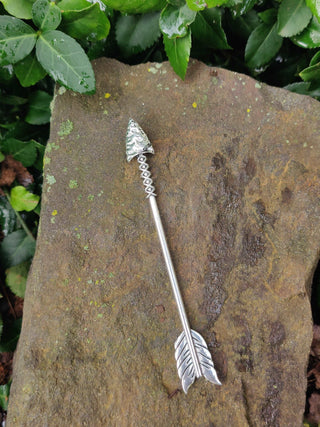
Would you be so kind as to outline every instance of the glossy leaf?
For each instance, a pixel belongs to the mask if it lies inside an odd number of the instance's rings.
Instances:
[[[28,25],[21,20],[10,16],[0,16],[0,65],[14,64],[28,55],[33,48],[36,42],[36,32]]]
[[[159,24],[162,32],[167,38],[172,39],[178,37],[185,37],[188,33],[188,28],[191,23],[195,20],[196,16],[196,12],[190,9],[186,4],[180,7],[176,7],[169,4],[162,10],[160,17]]]
[[[11,352],[15,351],[19,338],[21,330],[22,321],[22,317],[14,320],[11,324],[4,328],[0,343],[0,352]]]
[[[184,38],[180,38],[171,39],[164,35],[164,42],[165,50],[171,65],[176,73],[180,76],[180,78],[184,80],[189,60],[191,47],[191,33],[190,29],[188,33]]]
[[[254,29],[258,27],[261,23],[257,13],[255,10],[250,10],[248,13],[235,19],[230,19],[229,17],[228,33],[232,35],[239,40],[247,40],[250,35]]]
[[[205,9],[207,6],[207,2],[204,0],[186,0],[186,2],[188,6],[191,10],[198,11]]]
[[[8,384],[0,385],[0,407],[5,411],[7,411],[8,407],[9,397],[10,391],[10,387],[11,383],[6,383]],[[1,332],[2,330],[2,319],[0,320],[1,324]]]
[[[38,0],[33,4],[32,11],[32,18],[35,25],[43,31],[54,30],[58,27],[61,21],[61,13],[60,8],[56,6],[54,2],[50,2],[47,0]]]
[[[8,268],[19,264],[32,258],[34,254],[35,248],[35,240],[28,236],[24,230],[20,229],[11,233],[4,238],[0,245],[0,250],[1,264],[3,268]]]
[[[113,9],[121,11],[123,13],[131,14],[144,13],[161,10],[165,6],[166,2],[165,0],[103,0],[103,3],[107,6]]]
[[[1,1],[5,8],[7,12],[15,17],[23,19],[31,19],[32,17],[32,6],[35,0],[1,0]]]
[[[29,212],[33,210],[37,205],[41,197],[28,191],[25,187],[21,186],[16,186],[11,189],[10,196],[10,202],[14,210],[18,211],[25,211]]]
[[[316,18],[317,17],[313,17],[310,23],[306,29],[301,33],[291,38],[292,41],[297,45],[304,48],[310,49],[315,48],[320,46],[320,24]]]
[[[17,222],[17,218],[15,213],[7,198],[3,196],[1,197],[0,198],[0,226],[2,233],[6,236],[14,231]]]
[[[320,23],[320,4],[319,0],[306,0],[306,3],[307,5],[310,9],[313,14],[318,20]]]
[[[320,62],[308,67],[300,72],[299,75],[302,79],[302,80],[307,81],[320,83]]]
[[[310,62],[309,66],[316,65],[319,61],[320,63],[320,51],[318,51],[312,58]]]
[[[284,37],[290,37],[300,33],[304,28],[306,28],[312,17],[312,13],[305,3],[305,0],[283,0],[279,6],[278,17],[278,34]]]
[[[198,12],[195,21],[191,24],[192,36],[208,47],[215,49],[230,49],[227,40],[226,35],[222,27],[221,20],[221,12],[217,7],[212,9],[207,9],[199,13]]]
[[[25,298],[25,293],[26,285],[28,274],[30,267],[30,263],[31,262],[27,261],[12,267],[6,270],[6,276],[5,280],[6,284],[15,295],[21,298]]]
[[[50,104],[52,100],[52,96],[46,92],[39,90],[32,93],[29,99],[29,106],[27,114],[25,118],[25,121],[30,124],[36,125],[45,124],[49,122],[51,117]]]
[[[277,9],[273,8],[269,9],[268,9],[258,14],[259,17],[263,23],[270,24],[274,24],[277,19]]]
[[[95,80],[92,67],[82,47],[71,37],[60,31],[53,30],[41,34],[36,45],[36,51],[37,59],[43,67],[54,80],[77,92],[84,93],[93,93],[95,89]]]
[[[276,23],[272,25],[262,23],[253,31],[249,37],[246,45],[245,54],[245,59],[248,66],[253,69],[259,67],[266,64],[276,55],[280,48],[282,44],[283,39],[277,33],[277,27]]]
[[[60,29],[69,35],[75,38],[82,39],[86,38],[91,41],[101,40],[108,36],[110,29],[110,23],[108,18],[104,12],[100,8],[98,3],[91,4],[86,0],[62,0],[57,6],[63,11],[62,16],[62,21]]]
[[[1,142],[1,148],[4,153],[13,155],[14,158],[22,163],[26,167],[32,166],[36,159],[37,155],[36,149],[32,141],[26,141],[28,142],[23,141],[13,138],[9,138]]]
[[[32,86],[44,78],[47,73],[46,72],[38,61],[34,52],[31,52],[29,55],[14,65],[14,71],[22,87],[27,87]]]
[[[237,4],[232,6],[230,6],[233,17],[237,18],[249,12],[258,1],[259,0],[244,0]]]
[[[116,24],[116,36],[117,42],[122,52],[127,56],[140,52],[153,45],[160,36],[160,31],[158,23],[159,19],[159,11],[142,15],[128,15],[119,17]]]

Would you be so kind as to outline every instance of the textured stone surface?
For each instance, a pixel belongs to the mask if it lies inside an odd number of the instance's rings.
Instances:
[[[56,90],[50,140],[47,150],[40,236],[26,294],[23,329],[16,356],[9,410],[9,425],[56,426],[224,426],[300,426],[304,407],[306,382],[305,371],[312,334],[308,290],[318,258],[320,237],[320,104],[312,99],[260,84],[248,77],[194,62],[190,66],[185,83],[178,79],[168,64],[147,64],[131,67],[112,60],[102,59],[96,62],[97,93],[92,97]],[[206,338],[223,386],[216,387],[200,378],[190,389],[188,395],[174,391],[180,387],[175,365],[173,343],[182,330],[148,204],[145,199],[136,161],[127,164],[125,158],[125,135],[129,116],[133,117],[148,134],[156,153],[150,160],[160,208],[191,325]]]

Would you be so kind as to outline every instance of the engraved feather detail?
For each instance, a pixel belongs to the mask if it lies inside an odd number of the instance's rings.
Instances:
[[[183,331],[175,342],[175,356],[177,363],[178,374],[181,380],[184,392],[187,393],[188,389],[193,383],[197,377],[194,363],[184,331]],[[209,381],[217,385],[221,385],[214,367],[211,355],[203,338],[199,333],[191,329],[191,334],[201,371],[201,376],[203,376]]]

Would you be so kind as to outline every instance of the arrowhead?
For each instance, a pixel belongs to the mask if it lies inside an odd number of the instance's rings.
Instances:
[[[129,162],[136,156],[140,154],[147,153],[154,154],[154,150],[147,136],[137,122],[130,118],[129,120],[126,137],[126,151],[127,161]]]

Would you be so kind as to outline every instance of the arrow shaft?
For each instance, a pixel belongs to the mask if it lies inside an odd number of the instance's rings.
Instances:
[[[175,357],[177,364],[178,374],[181,380],[183,390],[186,394],[188,389],[195,379],[203,376],[209,381],[217,385],[221,385],[216,372],[214,368],[214,364],[206,343],[202,336],[197,332],[190,329],[174,268],[171,258],[165,235],[156,200],[155,189],[145,154],[147,153],[154,154],[153,148],[146,134],[134,120],[130,119],[128,125],[126,137],[126,153],[128,162],[137,157],[146,194],[149,201],[160,242],[173,292],[182,324],[183,330],[175,342]]]
[[[155,196],[151,195],[149,198],[149,201],[160,242],[166,265],[170,281],[176,302],[186,339],[189,346],[190,352],[194,365],[196,377],[200,377],[202,375],[200,366],[194,345],[189,324],[185,310],[179,287],[171,257],[167,243],[164,231]]]

